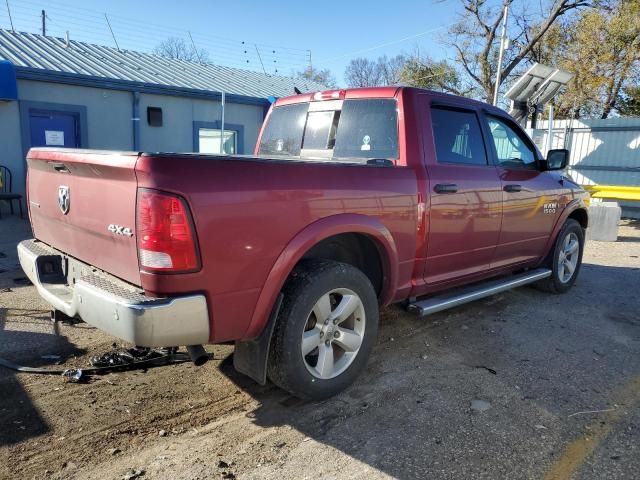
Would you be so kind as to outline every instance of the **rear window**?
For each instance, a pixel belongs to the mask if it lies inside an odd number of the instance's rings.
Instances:
[[[322,103],[305,103],[276,107],[271,114],[263,133],[259,149],[259,155],[344,161],[365,161],[371,159],[386,159],[393,160],[398,158],[398,133],[396,100],[392,99],[358,99],[339,102],[326,102],[327,110]]]
[[[272,113],[262,135],[260,146],[259,154],[290,156],[299,156],[300,152],[308,107],[307,103],[284,106],[276,108]]]

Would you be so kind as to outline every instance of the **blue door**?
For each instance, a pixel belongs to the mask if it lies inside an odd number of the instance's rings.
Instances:
[[[44,146],[53,147],[61,147],[76,148],[80,147],[79,128],[79,119],[77,114],[73,113],[41,110],[30,110],[29,114],[31,147],[36,147]]]

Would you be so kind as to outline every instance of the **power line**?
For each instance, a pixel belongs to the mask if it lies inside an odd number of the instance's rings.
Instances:
[[[442,29],[450,27],[453,23],[445,25],[443,25],[435,28],[398,39],[376,45],[348,53],[343,54],[327,59],[321,59],[319,62],[323,64],[327,64],[340,59],[347,57],[352,56],[393,45],[405,42],[409,40],[430,34]]]
[[[184,35],[187,31],[174,26],[145,22],[142,25],[139,20],[128,17],[110,13],[109,15],[110,19],[122,23],[126,23],[136,27],[136,29],[144,28],[156,30],[164,32],[170,31],[179,32]],[[102,21],[104,13],[81,7],[70,7],[63,4],[57,4],[55,8],[58,10],[65,10],[70,13],[64,13],[65,18],[69,16],[84,20],[88,17],[93,17],[96,22]],[[201,35],[208,38],[215,39],[221,43],[228,43],[232,44],[245,43],[238,40],[212,35],[209,33],[195,31],[191,31],[192,35],[196,38]],[[297,52],[301,55],[305,55],[306,50],[302,48],[288,47],[268,45],[257,42],[248,42],[251,43],[257,43],[259,46],[269,48],[277,48],[283,50],[288,50]],[[40,3],[27,0],[22,0],[20,6],[24,9],[30,8],[24,4],[34,5],[35,6],[40,5]],[[83,17],[77,17],[78,11],[90,12]],[[48,0],[46,4],[57,3],[55,0]]]
[[[48,35],[63,38],[66,30],[71,30],[75,35],[76,40],[81,40],[90,34],[91,39],[90,43],[99,43],[108,44],[113,41],[113,37],[103,16],[94,28],[82,22],[78,22],[71,20],[67,17],[51,19],[50,12],[47,16]],[[201,47],[205,47],[217,61],[224,64],[240,66],[245,68],[249,65],[260,62],[256,54],[251,55],[251,50],[247,49],[247,45],[239,41],[232,47],[222,46],[209,39],[202,41],[192,35],[193,43],[198,42]],[[305,55],[295,54],[286,54],[258,45],[262,59],[266,70],[266,62],[278,65],[280,69],[291,67],[299,67],[307,62]],[[124,40],[131,44],[135,44],[135,51],[147,51],[151,52],[156,45],[153,39],[154,35],[126,31],[128,32],[119,32],[117,38],[118,48]],[[35,15],[30,15],[25,12],[19,12],[18,17],[35,28]],[[190,42],[189,32],[185,31],[186,40]],[[114,27],[111,15],[108,22]],[[87,35],[82,35],[83,31]]]

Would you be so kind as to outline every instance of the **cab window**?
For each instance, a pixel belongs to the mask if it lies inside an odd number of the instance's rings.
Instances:
[[[437,163],[448,163],[474,165],[487,165],[487,158],[479,122],[474,112],[433,107],[431,111],[433,132],[436,150]]]
[[[536,158],[534,151],[526,142],[521,133],[517,132],[504,121],[495,117],[488,117],[488,123],[493,142],[495,147],[498,163],[505,168],[514,168],[537,169]]]

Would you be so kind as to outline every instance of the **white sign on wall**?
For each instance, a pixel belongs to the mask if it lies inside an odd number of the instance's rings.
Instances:
[[[45,130],[45,144],[48,146],[64,146],[64,131],[53,131]]]

